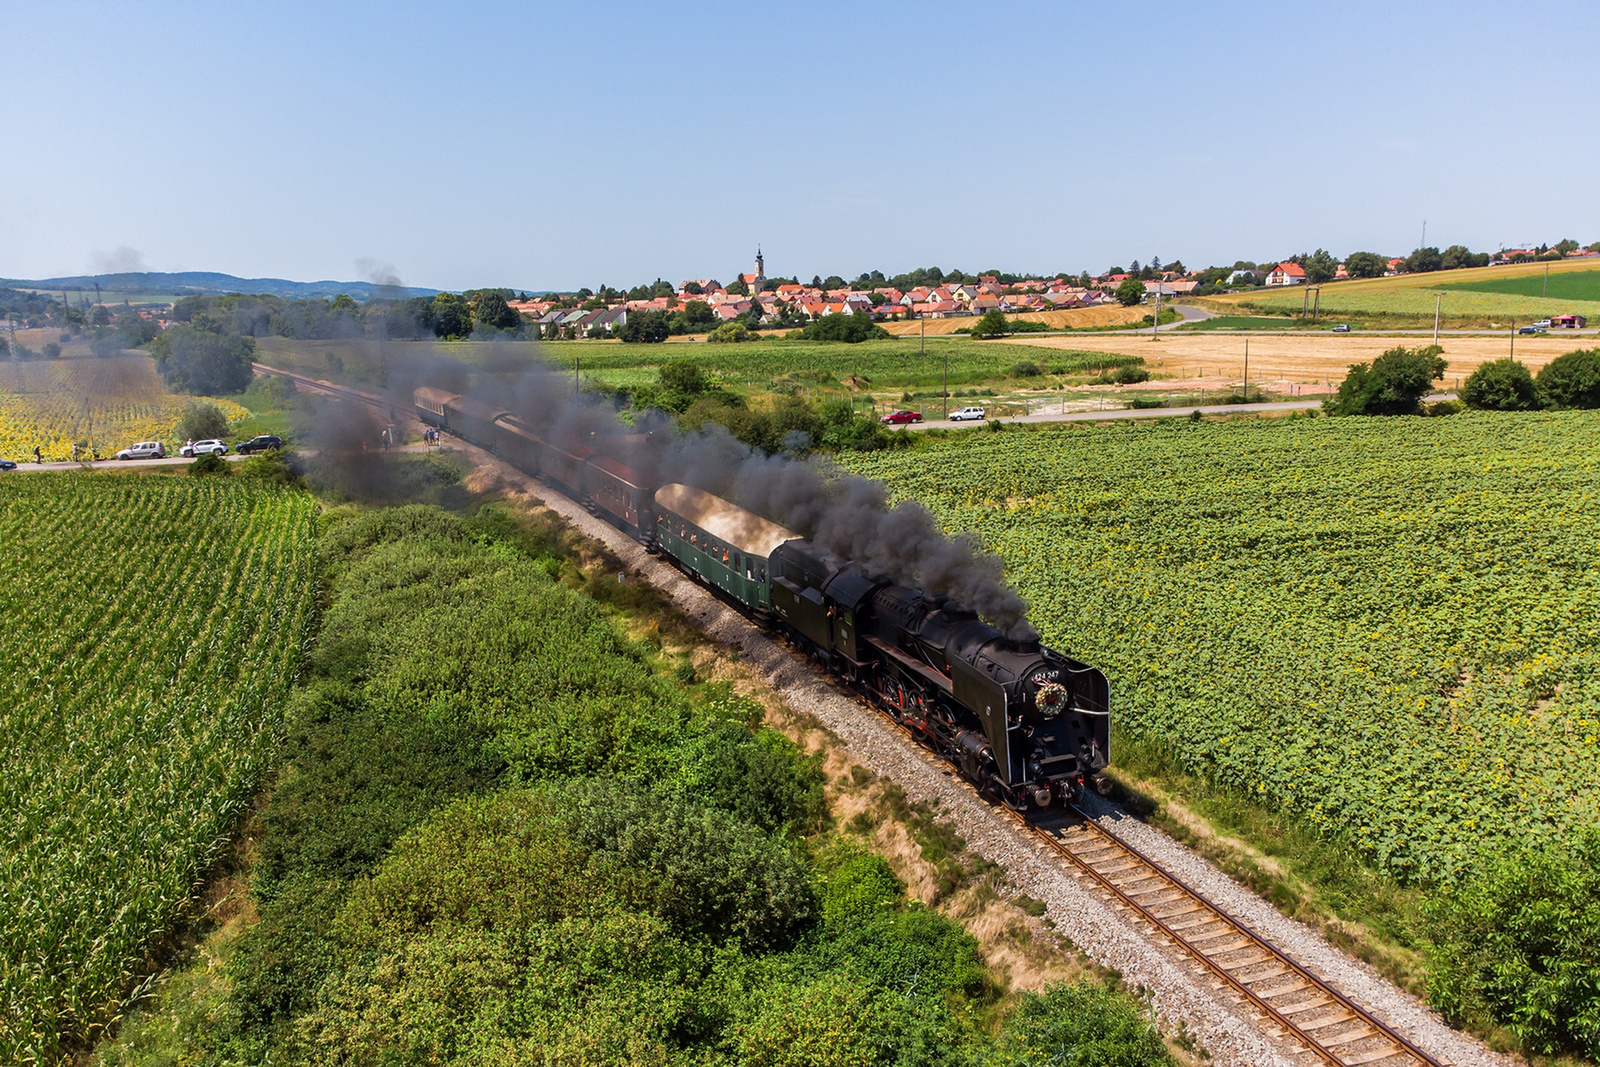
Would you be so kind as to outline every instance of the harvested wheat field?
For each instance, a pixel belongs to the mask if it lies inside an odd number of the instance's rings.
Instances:
[[[1010,315],[1008,319],[1042,322],[1053,328],[1079,328],[1097,326],[1136,324],[1150,312],[1143,306],[1102,305],[1101,306],[1040,312],[1029,312]],[[918,335],[925,322],[927,335],[952,334],[961,327],[971,328],[977,321],[976,317],[965,316],[953,318],[917,320],[883,323],[884,328],[894,336]]]
[[[1332,334],[1239,336],[1172,333],[1154,341],[1147,335],[1082,335],[1034,338],[1016,337],[997,342],[1027,346],[1103,352],[1142,356],[1157,377],[1217,380],[1242,379],[1248,339],[1250,381],[1270,386],[1274,383],[1337,385],[1351,364],[1370,361],[1395,345],[1414,347],[1428,344],[1431,338]],[[1443,385],[1451,389],[1480,365],[1509,355],[1509,336],[1441,336],[1441,348],[1449,366]],[[1515,355],[1535,372],[1558,355],[1592,344],[1593,338],[1542,335],[1516,339]]]

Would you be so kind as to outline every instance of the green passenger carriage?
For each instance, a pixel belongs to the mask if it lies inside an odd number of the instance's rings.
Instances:
[[[657,505],[656,545],[703,580],[757,613],[767,614],[771,608],[769,560],[774,549],[788,541],[798,539],[800,535],[742,509],[718,496],[678,482],[661,486],[653,496]]]

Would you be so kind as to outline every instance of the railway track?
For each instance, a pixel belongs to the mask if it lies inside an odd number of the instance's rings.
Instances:
[[[368,405],[382,412],[390,409],[392,405],[387,398],[312,378],[308,376],[253,362],[252,370],[255,375],[287,378],[293,382],[297,389],[328,396],[351,400]]]
[[[1262,936],[1076,806],[1031,820],[1000,803],[993,807],[1069,863],[1069,868],[1089,881],[1090,891],[1150,930],[1154,941],[1186,957],[1193,967],[1210,976],[1213,990],[1231,992],[1268,1037],[1279,1042],[1292,1061],[1336,1067],[1451,1067],[1451,1060],[1434,1058],[1281,951]],[[386,408],[386,399],[257,364],[258,373],[283,375],[307,389]],[[840,685],[898,730],[906,730],[858,688]]]
[[[1287,956],[1263,937],[1075,806],[1046,821],[1030,820],[1004,807],[1000,808],[1090,881],[1092,891],[1152,930],[1158,943],[1175,948],[1210,975],[1213,988],[1231,991],[1261,1023],[1267,1035],[1297,1048],[1290,1053],[1298,1062],[1327,1064],[1333,1067],[1449,1067],[1449,1061],[1435,1059]]]

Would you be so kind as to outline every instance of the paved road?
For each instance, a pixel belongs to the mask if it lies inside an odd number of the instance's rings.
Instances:
[[[1044,412],[1023,416],[1004,417],[1000,420],[1003,424],[1101,421],[1117,419],[1185,416],[1197,411],[1204,415],[1273,412],[1319,408],[1323,400],[1315,400],[1223,405],[1201,405],[1176,407],[1134,409],[1113,409],[1065,412]],[[936,418],[923,423],[911,424],[908,428],[912,430],[981,428],[987,426],[987,422],[977,421],[952,422]]]
[[[85,461],[79,462],[66,461],[37,464],[30,461],[17,460],[19,465],[15,473],[27,471],[62,471],[111,469],[116,470],[133,470],[149,467],[187,466],[195,461],[191,458],[174,456],[163,459],[121,461],[113,459],[103,459],[98,462]],[[236,462],[247,457],[231,454],[223,458],[229,462]]]

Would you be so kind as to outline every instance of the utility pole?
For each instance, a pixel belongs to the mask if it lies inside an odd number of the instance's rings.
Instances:
[[[1303,297],[1302,318],[1303,320],[1306,316],[1309,303],[1310,286],[1307,286],[1303,291]]]
[[[1514,350],[1516,331],[1517,327],[1514,318],[1511,323],[1510,342],[1510,351],[1509,358],[1514,361]]]
[[[1248,401],[1248,336],[1245,340],[1244,365],[1244,378],[1243,393],[1246,404]]]
[[[1436,312],[1433,336],[1433,345],[1438,346],[1440,322],[1440,310],[1442,306],[1442,301],[1443,291],[1436,293]]]
[[[1549,264],[1547,263],[1544,270],[1544,274],[1541,295],[1542,299],[1547,297],[1549,269]]]
[[[1161,291],[1161,284],[1158,280],[1155,295],[1154,315],[1152,317],[1152,340],[1158,340]]]
[[[1316,321],[1319,315],[1320,309],[1320,284],[1314,288],[1316,295],[1313,303],[1312,316],[1312,320]]]

